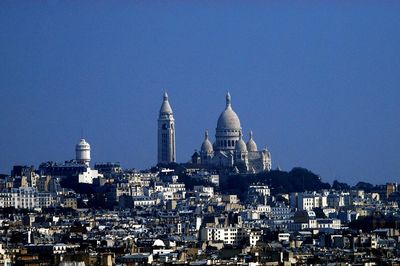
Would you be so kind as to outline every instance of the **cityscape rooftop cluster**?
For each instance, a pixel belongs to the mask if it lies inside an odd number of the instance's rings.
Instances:
[[[49,161],[37,166],[14,166],[10,174],[0,176],[0,265],[230,265],[346,265],[394,265],[400,263],[400,212],[398,207],[400,196],[396,183],[373,185],[361,182],[353,187],[337,182],[331,185],[322,183],[319,177],[304,169],[295,169],[288,173],[278,169],[272,170],[271,155],[267,148],[259,151],[251,130],[249,140],[245,144],[239,118],[233,109],[230,93],[226,97],[226,108],[218,118],[214,144],[207,133],[201,147],[187,163],[176,163],[175,122],[168,96],[165,92],[158,118],[158,164],[147,170],[125,169],[118,163],[92,163],[91,147],[87,139],[81,139],[75,148],[77,158],[60,163]],[[303,178],[301,187],[294,181],[291,187],[280,181],[289,176]]]

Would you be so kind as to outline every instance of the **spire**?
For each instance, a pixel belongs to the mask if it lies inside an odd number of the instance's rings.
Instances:
[[[166,91],[164,91],[163,98],[163,102],[160,109],[160,116],[162,115],[166,115],[173,114],[173,112],[168,99],[168,95]]]
[[[205,133],[205,140],[209,139],[208,138],[208,130],[206,130]]]
[[[249,133],[249,138],[252,139],[253,139],[253,133],[251,129]]]
[[[231,106],[231,96],[229,92],[227,92],[226,97],[226,106],[227,108]]]

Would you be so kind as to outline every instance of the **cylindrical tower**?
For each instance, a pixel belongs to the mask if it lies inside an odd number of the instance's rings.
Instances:
[[[90,154],[90,145],[85,139],[81,139],[79,143],[76,146],[76,161],[78,162],[87,165],[88,167],[91,159]]]

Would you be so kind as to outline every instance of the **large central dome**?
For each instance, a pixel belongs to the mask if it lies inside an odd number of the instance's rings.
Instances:
[[[241,132],[241,127],[239,118],[232,108],[231,103],[231,97],[229,93],[227,93],[226,98],[226,107],[219,117],[216,130],[216,140],[214,144],[214,150],[219,151],[228,151],[230,152],[234,150],[236,144],[239,140],[239,136]]]
[[[219,117],[217,124],[217,130],[230,129],[240,129],[241,127],[239,118],[235,112],[233,110],[231,106],[231,97],[229,93],[228,93],[226,97],[226,108],[221,114]]]

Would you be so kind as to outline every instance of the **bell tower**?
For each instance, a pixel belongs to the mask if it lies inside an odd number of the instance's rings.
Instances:
[[[167,164],[172,162],[176,162],[176,155],[175,132],[175,123],[172,109],[169,102],[167,93],[165,91],[163,98],[163,102],[160,109],[158,121],[158,164]]]

